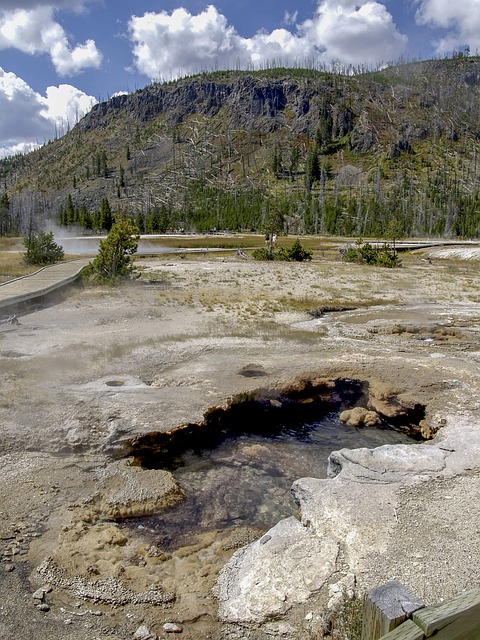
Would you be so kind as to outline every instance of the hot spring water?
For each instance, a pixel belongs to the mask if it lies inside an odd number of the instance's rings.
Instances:
[[[157,516],[131,522],[129,526],[138,526],[150,532],[158,547],[169,552],[194,542],[196,534],[236,527],[251,527],[259,530],[259,535],[281,519],[295,514],[296,506],[291,496],[290,487],[295,480],[302,477],[326,478],[327,457],[331,452],[343,448],[375,447],[384,444],[413,443],[411,438],[388,427],[356,429],[343,425],[336,412],[328,414],[317,422],[270,431],[268,435],[246,434],[225,435],[214,447],[187,451],[174,459],[170,465],[177,480],[185,490],[186,500]]]

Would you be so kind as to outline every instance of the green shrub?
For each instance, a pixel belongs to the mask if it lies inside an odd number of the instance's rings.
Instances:
[[[261,248],[255,249],[252,254],[254,259],[257,260],[261,261],[274,260],[276,259],[275,255],[276,255],[274,251],[263,247]]]
[[[62,260],[64,256],[63,248],[55,242],[53,232],[46,233],[40,230],[40,232],[31,234],[23,239],[23,244],[26,249],[24,260],[26,264],[41,265],[52,264]]]
[[[274,249],[262,248],[257,249],[252,253],[255,260],[261,260],[298,261],[296,262],[308,261],[312,259],[312,251],[303,247],[298,238],[297,238],[290,248],[281,247],[278,251],[272,250]]]
[[[288,261],[295,261],[299,262],[306,261],[310,261],[312,258],[312,251],[302,246],[298,238],[294,242],[291,247],[286,249],[280,250],[285,255],[284,259]]]
[[[360,264],[367,264],[391,268],[402,266],[397,254],[388,244],[384,244],[380,250],[369,243],[364,243],[359,238],[356,242],[354,247],[348,247],[342,256],[344,261],[349,262],[354,262]]]
[[[401,265],[401,261],[398,257],[397,253],[391,249],[389,245],[385,244],[378,253],[376,265],[389,268],[400,267]]]

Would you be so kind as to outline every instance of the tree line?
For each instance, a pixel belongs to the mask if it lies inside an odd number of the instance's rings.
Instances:
[[[56,149],[64,161],[54,166],[44,148],[35,156],[0,161],[0,235],[22,234],[46,220],[89,232],[109,231],[117,215],[127,215],[142,234],[173,230],[273,230],[286,233],[384,237],[391,220],[397,221],[406,237],[428,236],[470,238],[480,237],[480,183],[477,152],[480,135],[480,64],[472,58],[405,65],[355,77],[325,72],[320,79],[313,71],[265,69],[262,76],[291,77],[300,85],[304,74],[322,86],[312,99],[313,84],[299,97],[311,96],[308,107],[302,104],[300,117],[288,103],[256,123],[250,113],[239,112],[235,127],[221,110],[218,117],[199,113],[179,118],[170,126],[166,120],[143,123],[118,119],[123,115],[109,112],[109,123],[89,137],[76,126]],[[35,186],[26,187],[25,172],[33,167],[35,158],[41,158],[51,184],[38,178]],[[208,75],[208,82],[227,77],[226,71]],[[309,115],[308,126],[300,126],[302,115]]]

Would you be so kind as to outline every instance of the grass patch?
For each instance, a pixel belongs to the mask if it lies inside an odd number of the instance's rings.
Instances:
[[[343,640],[347,638],[350,640],[360,640],[362,632],[362,627],[364,608],[364,598],[356,595],[351,599],[344,593],[343,601],[339,611],[331,618],[331,627],[328,635],[323,637],[331,638],[331,640]]]
[[[14,237],[8,237],[0,236],[0,252],[5,251],[23,251],[24,249],[23,245],[22,238]]]
[[[26,275],[38,271],[39,267],[36,265],[25,265],[23,258],[23,253],[19,253],[6,251],[0,251],[0,281],[4,282],[14,278]]]
[[[213,235],[208,234],[145,236],[141,239],[148,244],[149,253],[155,254],[155,247],[178,249],[206,249],[205,253],[199,256],[204,258],[209,248],[216,249],[224,249],[227,255],[237,249],[252,250],[265,247],[265,237],[263,233],[241,233],[232,235]],[[337,238],[328,238],[316,236],[301,236],[301,244],[321,257],[332,254],[335,258],[338,254],[338,247],[343,241]],[[290,248],[297,239],[297,235],[287,236],[279,235],[278,240],[278,247]],[[195,259],[200,254],[188,254],[188,259]],[[221,252],[216,251],[213,255],[217,258],[222,256]],[[186,255],[182,255],[182,259],[185,259]]]

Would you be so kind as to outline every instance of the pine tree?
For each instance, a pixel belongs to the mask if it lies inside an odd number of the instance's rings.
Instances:
[[[92,217],[89,212],[87,208],[84,206],[80,209],[79,218],[79,222],[81,226],[85,229],[90,230],[93,228],[93,224]]]
[[[67,199],[67,203],[65,211],[65,217],[66,225],[69,226],[74,224],[76,220],[76,216],[75,209],[71,195],[72,194],[69,194]]]
[[[128,277],[131,273],[133,267],[132,256],[137,252],[139,237],[138,228],[125,218],[120,218],[112,227],[106,239],[101,241],[98,254],[88,267],[85,276],[94,279],[102,281],[114,281],[119,279]]]
[[[10,230],[10,202],[8,196],[6,192],[4,192],[0,199],[0,236],[6,235]]]
[[[54,241],[53,232],[46,233],[41,231],[37,233],[33,232],[28,237],[24,238],[23,243],[26,249],[24,260],[26,264],[52,264],[63,259],[64,255],[63,248]]]
[[[102,199],[101,204],[98,221],[98,228],[109,231],[112,227],[114,221],[110,205],[107,197]]]

